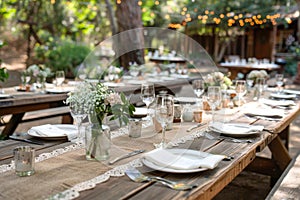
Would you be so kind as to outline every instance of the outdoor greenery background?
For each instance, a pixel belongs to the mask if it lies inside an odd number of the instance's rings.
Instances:
[[[168,27],[169,24],[182,24],[178,30],[189,35],[208,35],[215,34],[219,38],[220,48],[215,50],[215,55],[211,55],[217,62],[223,56],[222,49],[226,47],[230,41],[234,41],[239,34],[250,26],[238,26],[232,27],[223,21],[214,29],[208,24],[213,24],[212,17],[205,24],[202,20],[197,20],[197,16],[203,15],[209,10],[215,12],[208,14],[218,16],[223,13],[228,13],[261,14],[262,18],[276,13],[279,11],[289,11],[290,7],[300,2],[299,0],[238,0],[176,0],[155,1],[137,0],[56,0],[39,1],[31,0],[0,0],[0,40],[7,40],[4,33],[8,33],[9,37],[23,38],[27,40],[27,57],[26,66],[37,63],[42,63],[52,68],[53,71],[63,69],[68,73],[72,74],[78,65],[94,47],[106,38],[126,28],[136,28],[142,26]],[[135,21],[130,18],[133,11],[137,11],[141,12],[141,17]],[[288,25],[284,19],[277,19],[278,23]],[[263,29],[270,24],[257,25]],[[295,73],[293,68],[291,73]],[[294,62],[290,61],[292,66]]]

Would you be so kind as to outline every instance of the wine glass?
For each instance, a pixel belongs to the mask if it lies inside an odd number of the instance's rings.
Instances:
[[[257,89],[258,93],[258,97],[257,100],[260,98],[264,90],[265,86],[265,78],[257,78],[255,82],[256,82],[255,85]]]
[[[150,104],[154,101],[155,97],[155,89],[154,84],[147,83],[143,83],[145,84],[142,84],[141,89],[141,93],[142,101],[146,104],[147,110],[147,115],[145,119],[148,122],[150,122],[149,108]]]
[[[253,87],[254,81],[251,77],[250,79],[247,75],[246,79],[247,87],[248,92],[250,92],[251,88]]]
[[[242,104],[243,97],[246,93],[247,92],[246,85],[246,81],[244,80],[237,80],[236,82],[235,89],[238,99],[238,106],[241,106]]]
[[[212,111],[212,123],[214,123],[215,113],[216,108],[220,105],[222,99],[221,94],[221,87],[217,86],[210,86],[208,87],[207,96],[207,101]]]
[[[194,92],[198,99],[200,100],[200,98],[204,92],[205,88],[204,80],[198,79],[199,80],[194,80],[192,83]]]
[[[160,144],[156,145],[157,147],[161,148],[165,148],[167,143],[166,144],[165,134],[166,128],[168,124],[173,122],[174,112],[174,96],[167,94],[163,94],[165,95],[157,95],[156,101],[155,116],[157,121],[161,124],[162,128],[162,139]]]
[[[64,71],[56,71],[56,75],[55,79],[56,77],[56,82],[57,86],[62,86],[63,83],[65,79],[65,75]]]
[[[88,115],[85,112],[83,106],[85,105],[78,103],[70,103],[69,107],[70,109],[71,116],[73,117],[75,125],[76,125],[78,133],[77,136],[78,141],[83,141],[83,134],[81,134],[81,126],[82,122],[85,118]]]
[[[281,93],[284,80],[284,75],[282,74],[276,74],[275,76],[277,88],[278,88],[278,93],[280,94]]]

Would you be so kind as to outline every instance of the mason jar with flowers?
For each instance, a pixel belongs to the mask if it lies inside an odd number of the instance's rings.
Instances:
[[[226,75],[221,72],[212,72],[204,77],[205,91],[210,86],[220,86],[221,88],[221,90],[225,90],[229,89],[232,85],[232,81],[231,80],[228,76],[230,76],[230,74]],[[204,96],[203,105],[203,109],[205,110],[209,110],[211,109],[205,97]],[[221,103],[220,106],[216,108],[219,109],[220,109]]]
[[[269,77],[268,73],[264,70],[252,70],[247,76],[247,80],[253,81],[252,82],[251,86],[252,86],[254,82],[255,85],[256,80],[259,78],[264,78],[265,80],[269,78]]]
[[[228,79],[229,74],[228,76],[223,74],[222,72],[213,72],[204,77],[205,85],[206,89],[207,88],[210,86],[220,86],[222,90],[226,90],[227,89],[232,85],[232,82],[229,77]]]
[[[33,86],[35,87],[34,89],[38,88],[39,90],[40,88],[43,93],[45,89],[46,78],[52,75],[50,68],[45,67],[45,65],[39,64],[40,65],[34,64],[32,65],[30,65],[22,74],[23,85],[25,85],[30,82],[30,83],[34,83]]]
[[[105,160],[109,158],[110,140],[110,129],[107,125],[108,117],[110,121],[111,120],[117,120],[120,126],[125,125],[129,122],[129,116],[133,115],[135,108],[126,98],[126,96],[122,93],[117,93],[100,82],[96,84],[86,82],[81,83],[75,91],[71,92],[66,100],[66,104],[77,104],[78,107],[83,107],[84,112],[88,114],[89,122],[89,126],[87,126],[85,137],[86,155],[86,160]]]

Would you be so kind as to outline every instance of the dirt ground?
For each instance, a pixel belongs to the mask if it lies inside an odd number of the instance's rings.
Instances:
[[[246,199],[265,199],[271,189],[270,184],[270,177],[254,173],[248,172],[243,172],[238,176],[220,193],[213,199],[217,200],[230,199],[236,200],[235,199],[241,200]],[[23,54],[15,53],[16,51],[10,54],[6,53],[4,57],[3,51],[0,51],[0,56],[4,62],[4,66],[9,70],[10,76],[9,80],[4,84],[0,85],[3,87],[19,85],[20,81],[20,73],[25,67],[25,62],[26,56]],[[300,116],[290,125],[290,147],[289,152],[292,157],[300,150]],[[43,123],[54,123],[52,124],[60,123],[61,118],[59,117],[25,124],[20,125],[16,131],[20,133],[25,132],[31,127],[38,124]],[[300,85],[295,85],[292,83],[292,79],[288,79],[286,85],[290,88],[295,88],[300,90]],[[270,153],[267,148],[265,151],[259,154],[265,156],[270,156]]]

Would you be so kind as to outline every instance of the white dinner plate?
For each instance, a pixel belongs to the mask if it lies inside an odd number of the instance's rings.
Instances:
[[[195,97],[175,97],[175,101],[177,101],[181,103],[194,103],[198,101],[199,100],[201,100]]]
[[[255,126],[246,124],[238,123],[223,123],[225,124],[218,123],[214,124],[210,124],[208,128],[214,132],[229,136],[236,137],[244,137],[249,136],[260,133],[263,129],[263,126]],[[214,127],[217,126],[219,127]]]
[[[144,164],[146,166],[153,169],[165,172],[174,173],[191,173],[203,171],[208,170],[208,168],[204,168],[186,169],[187,170],[180,169],[176,169],[165,167],[160,166],[150,161],[145,158],[142,158],[142,161]],[[184,149],[166,149],[174,154],[175,154],[184,156],[190,159],[195,159],[195,158],[199,159],[199,157],[203,157],[204,158],[210,155],[209,153],[199,151]]]
[[[11,98],[12,96],[8,94],[0,94],[0,99]]]
[[[300,91],[298,90],[290,90],[286,89],[282,91],[285,93],[291,94],[300,95]]]
[[[296,97],[296,95],[294,94],[283,94],[271,93],[270,96],[277,99],[295,99]]]
[[[47,94],[48,93],[57,94],[67,93],[73,90],[70,88],[48,88],[50,89],[46,89]]]
[[[134,116],[139,117],[143,117],[147,116],[147,108],[136,107],[134,113],[133,112]]]
[[[55,135],[54,134],[50,136],[44,135],[42,135],[38,133],[34,130],[33,129],[29,129],[27,133],[31,136],[36,137],[43,139],[52,140],[63,140],[67,139],[67,135],[65,134],[59,134],[59,133]],[[55,127],[65,130],[67,134],[68,132],[73,133],[77,131],[77,129],[75,125],[65,124],[57,124],[52,126],[57,126]]]
[[[104,86],[111,87],[118,87],[125,86],[125,84],[123,83],[107,82],[106,82],[102,84],[106,85]]]

